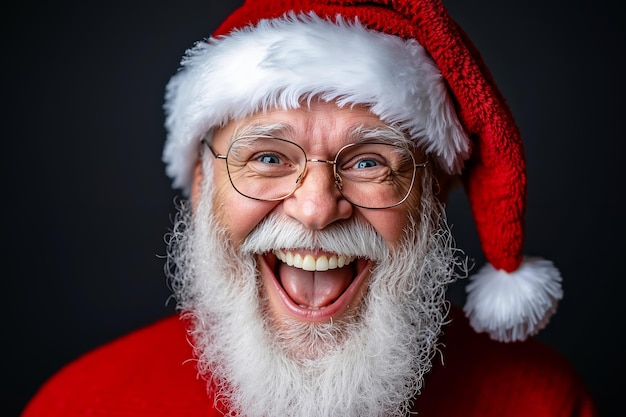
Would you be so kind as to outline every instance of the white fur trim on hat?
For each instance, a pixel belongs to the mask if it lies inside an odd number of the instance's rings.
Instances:
[[[336,22],[327,21],[312,14],[289,14],[280,19],[262,20],[256,26],[234,31],[227,36],[200,41],[187,52],[181,63],[182,69],[168,82],[165,101],[167,138],[163,155],[167,173],[173,180],[173,186],[189,192],[192,168],[196,160],[200,138],[212,134],[212,129],[232,120],[274,107],[287,109],[300,107],[302,99],[318,96],[327,101],[336,101],[339,106],[362,104],[369,106],[371,111],[387,123],[397,125],[411,135],[426,152],[435,155],[442,166],[450,173],[460,173],[464,161],[469,155],[469,140],[459,121],[439,70],[425,51],[415,40],[403,40],[398,37],[367,29],[358,22],[348,23],[338,16]]]

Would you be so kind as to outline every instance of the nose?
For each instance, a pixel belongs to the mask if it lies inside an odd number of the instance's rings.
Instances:
[[[283,201],[283,209],[286,214],[295,219],[308,228],[315,230],[321,230],[333,222],[349,218],[352,214],[353,206],[341,194],[335,185],[332,166],[325,161],[317,160],[310,160],[305,173],[298,187],[294,193]]]

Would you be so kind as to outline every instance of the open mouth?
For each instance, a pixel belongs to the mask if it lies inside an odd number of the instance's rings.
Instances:
[[[283,303],[289,312],[301,319],[317,321],[326,320],[341,314],[350,305],[355,306],[363,283],[370,272],[373,262],[363,258],[315,251],[276,250],[261,257],[264,267],[262,272],[271,274],[273,285]]]

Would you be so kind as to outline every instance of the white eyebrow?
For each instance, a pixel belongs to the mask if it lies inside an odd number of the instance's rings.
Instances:
[[[351,132],[349,136],[353,142],[369,141],[374,140],[383,142],[402,147],[414,147],[415,143],[411,138],[399,129],[393,126],[388,125],[374,126],[357,125]]]
[[[254,136],[269,136],[281,138],[287,134],[291,133],[294,130],[291,126],[280,123],[274,123],[272,124],[250,124],[243,126],[237,128],[233,134],[231,142],[243,137]]]
[[[415,146],[415,141],[398,128],[390,125],[369,126],[361,124],[353,126],[346,136],[349,141],[355,143],[374,140],[406,148],[411,148]],[[292,126],[282,123],[273,123],[271,124],[250,124],[238,127],[232,135],[231,142],[241,138],[252,136],[269,136],[284,139],[292,138],[295,134]]]

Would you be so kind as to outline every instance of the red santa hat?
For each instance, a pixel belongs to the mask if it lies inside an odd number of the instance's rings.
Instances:
[[[384,121],[398,125],[423,147],[449,174],[460,174],[471,206],[482,248],[488,263],[470,279],[465,311],[476,331],[489,333],[492,338],[503,341],[522,340],[541,329],[548,321],[562,295],[560,274],[550,261],[523,256],[526,180],[524,151],[519,132],[510,111],[476,49],[463,31],[451,18],[440,0],[361,1],[351,0],[248,0],[225,20],[209,39],[199,42],[187,52],[181,63],[181,69],[167,85],[165,106],[167,137],[163,158],[174,186],[188,193],[201,138],[210,136],[212,129],[227,122],[272,107],[297,108],[303,98],[317,97],[343,105],[365,104]]]

